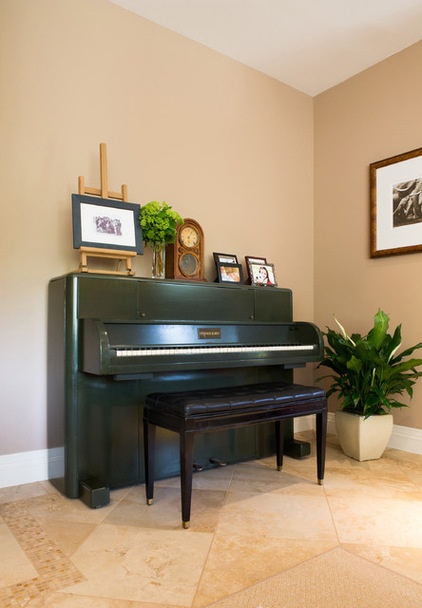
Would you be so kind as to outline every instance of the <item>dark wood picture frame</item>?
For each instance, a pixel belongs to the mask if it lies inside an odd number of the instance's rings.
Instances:
[[[422,251],[422,147],[414,150],[379,161],[370,164],[370,257],[375,257],[413,253]]]
[[[213,255],[216,266],[218,264],[238,264],[238,259],[236,255],[235,254],[231,254],[219,253],[213,252]]]
[[[91,196],[72,194],[73,245],[76,250],[82,247],[92,247],[104,249],[135,252],[139,255],[143,253],[142,229],[139,223],[140,205],[138,204]]]
[[[243,284],[243,272],[241,264],[236,263],[222,263],[224,264],[217,263],[217,278],[218,282],[223,283],[232,283]]]
[[[252,278],[250,270],[250,265],[253,264],[262,264],[266,265],[267,263],[267,259],[263,257],[257,256],[245,256],[246,270],[247,268],[249,284],[252,284]]]
[[[274,264],[270,263],[262,264],[261,263],[249,262],[248,265],[248,271],[251,278],[251,284],[253,285],[271,287],[277,287],[277,282],[275,271]]]

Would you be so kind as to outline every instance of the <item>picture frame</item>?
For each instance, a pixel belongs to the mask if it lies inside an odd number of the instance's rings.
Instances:
[[[238,259],[236,255],[235,254],[231,254],[219,253],[214,252],[213,254],[214,260],[216,265],[221,264],[238,264]]]
[[[241,264],[235,263],[226,263],[222,264],[217,264],[217,272],[218,276],[217,278],[218,282],[223,283],[232,283],[243,284],[243,272]]]
[[[245,261],[248,274],[248,279],[251,284],[252,284],[252,278],[250,270],[250,265],[253,264],[262,264],[266,265],[267,263],[267,259],[263,257],[255,256],[245,256]]]
[[[73,245],[76,250],[82,247],[90,247],[114,250],[135,252],[139,255],[143,253],[142,229],[139,223],[140,208],[139,204],[110,199],[105,199],[91,196],[72,194]]]
[[[277,287],[277,282],[275,271],[274,264],[270,263],[263,264],[254,262],[249,262],[248,267],[248,271],[250,275],[252,285],[270,287]]]
[[[422,251],[422,147],[414,150],[379,161],[370,164],[370,254],[371,258],[383,256],[398,255]]]

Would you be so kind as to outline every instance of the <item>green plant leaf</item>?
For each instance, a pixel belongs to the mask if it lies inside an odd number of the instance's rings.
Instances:
[[[372,329],[368,332],[367,339],[368,343],[372,345],[375,349],[379,349],[385,338],[386,337],[389,325],[389,319],[388,315],[379,309],[374,318],[374,325]]]
[[[341,331],[335,331],[329,328],[324,334],[326,341],[323,359],[318,367],[328,367],[332,373],[317,380],[330,378],[331,382],[326,396],[336,394],[341,401],[341,409],[363,416],[382,415],[388,413],[392,408],[407,407],[405,403],[398,401],[396,397],[406,394],[412,399],[413,393],[413,386],[422,373],[418,368],[422,368],[422,359],[409,358],[416,349],[422,348],[422,341],[400,353],[398,350],[401,345],[401,325],[398,325],[392,335],[388,333],[389,323],[389,316],[380,309],[374,317],[373,326],[366,336],[358,333],[348,335],[344,327],[336,320]]]

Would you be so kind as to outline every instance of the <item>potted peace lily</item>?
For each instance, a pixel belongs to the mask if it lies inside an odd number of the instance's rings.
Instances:
[[[381,458],[393,431],[393,418],[390,412],[394,408],[408,407],[405,403],[398,401],[396,397],[406,393],[411,399],[413,395],[413,386],[422,373],[416,369],[422,365],[422,359],[409,358],[416,349],[422,348],[421,342],[399,353],[401,342],[401,324],[396,327],[392,336],[388,332],[390,316],[379,309],[374,318],[374,325],[366,335],[355,333],[348,335],[342,325],[335,318],[339,331],[328,328],[324,333],[327,343],[324,350],[324,358],[319,365],[331,369],[332,373],[321,378],[329,378],[333,381],[327,392],[327,396],[337,393],[341,401],[341,410],[335,413],[336,429],[340,445],[346,455],[361,461]]]
[[[142,236],[144,243],[152,248],[152,278],[165,278],[165,249],[167,244],[175,242],[177,233],[177,227],[185,222],[182,217],[165,202],[152,201],[141,207],[139,221],[142,228]]]

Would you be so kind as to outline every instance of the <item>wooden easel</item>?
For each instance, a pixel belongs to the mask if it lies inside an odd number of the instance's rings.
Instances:
[[[136,256],[136,252],[130,251],[107,249],[81,246],[79,250],[80,252],[80,265],[79,269],[81,272],[92,273],[96,272],[117,275],[133,276],[136,273],[131,269],[132,258]],[[78,190],[81,195],[85,194],[99,196],[102,198],[110,198],[128,202],[128,194],[127,185],[123,184],[121,188],[121,193],[108,191],[107,158],[106,143],[100,143],[100,172],[101,188],[85,187],[84,176],[79,176],[78,181]],[[88,257],[102,258],[117,261],[117,270],[105,270],[93,269],[88,267]],[[119,270],[121,261],[126,263],[126,269],[121,271]]]

